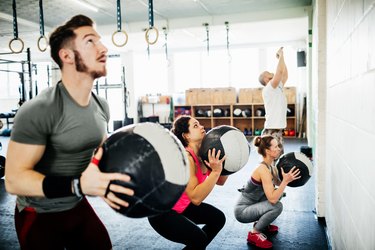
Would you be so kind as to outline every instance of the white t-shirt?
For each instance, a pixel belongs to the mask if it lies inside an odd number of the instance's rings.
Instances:
[[[263,88],[262,93],[263,98],[265,107],[265,121],[264,128],[271,129],[282,129],[286,128],[286,124],[287,102],[286,97],[283,92],[283,84],[280,82],[276,88],[273,88],[271,83],[269,83]]]

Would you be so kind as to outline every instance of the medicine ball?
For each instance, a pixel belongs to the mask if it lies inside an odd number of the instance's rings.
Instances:
[[[235,108],[233,112],[233,116],[236,117],[241,117],[242,114],[242,110],[239,108]]]
[[[287,110],[287,116],[289,117],[291,117],[295,116],[295,112],[294,108],[290,107],[288,107]]]
[[[300,170],[300,176],[302,177],[289,183],[288,186],[292,187],[296,187],[303,186],[310,178],[313,172],[313,164],[305,154],[298,152],[291,152],[281,156],[278,160],[276,164],[277,169],[278,169],[280,180],[282,180],[282,175],[281,168],[283,168],[285,173],[288,173],[293,167],[294,166]]]
[[[245,117],[251,117],[251,110],[248,108],[244,109],[242,112],[242,116]]]
[[[4,156],[0,156],[0,178],[2,178],[5,174],[5,166],[6,158]]]
[[[115,131],[103,144],[103,155],[99,165],[100,171],[108,173],[123,173],[128,175],[132,178],[130,182],[113,181],[111,183],[134,189],[134,196],[129,196],[118,193],[115,195],[129,203],[129,207],[122,207],[117,211],[126,216],[136,218],[151,216],[168,211],[173,207],[184,191],[190,176],[189,162],[184,148],[181,142],[169,131],[157,123],[152,123],[146,122],[123,127]]]
[[[213,111],[213,117],[220,117],[224,116],[224,110],[220,108],[215,108]]]
[[[265,109],[263,108],[258,108],[255,112],[256,116],[260,117],[261,116],[265,116]]]
[[[221,175],[229,175],[234,173],[238,171],[245,166],[248,161],[250,153],[250,146],[246,138],[242,131],[234,127],[226,125],[222,125],[212,129],[208,131],[202,142],[199,154],[202,160],[208,161],[208,150],[214,148],[217,150],[221,150],[220,159],[225,155],[227,156],[226,160],[223,163],[223,169]]]
[[[225,109],[224,112],[224,116],[226,117],[230,117],[230,109]]]
[[[212,115],[212,114],[211,110],[206,110],[205,113],[206,118],[207,117],[211,117]]]
[[[205,111],[202,109],[197,109],[195,113],[195,116],[198,117],[204,117],[205,115]]]

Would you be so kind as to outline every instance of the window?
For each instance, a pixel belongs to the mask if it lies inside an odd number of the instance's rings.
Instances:
[[[200,69],[201,71],[200,60],[200,53],[194,52],[180,52],[174,54],[174,82],[175,92],[179,92],[181,93],[190,88],[199,88],[203,87],[201,84]]]
[[[295,49],[288,47],[286,47],[282,50],[284,50],[284,56],[285,62],[287,66],[288,72],[288,77],[287,86],[292,87],[290,86],[295,86],[299,85],[299,81],[297,75],[297,53]],[[277,66],[278,61],[276,58],[276,53],[279,48],[280,47],[270,47],[268,48],[267,49],[267,61],[266,59],[267,65],[267,70],[274,73]]]
[[[168,63],[165,58],[165,54],[161,53],[151,53],[149,58],[146,52],[141,54],[136,54],[134,57],[134,80],[135,84],[134,88],[135,92],[135,97],[144,96],[148,94],[169,93],[168,84]]]

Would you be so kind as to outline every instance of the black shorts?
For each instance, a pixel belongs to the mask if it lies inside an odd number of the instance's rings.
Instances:
[[[15,210],[15,223],[17,234],[21,249],[70,249],[111,249],[112,245],[107,231],[104,225],[94,211],[85,197],[77,206],[69,210],[60,212],[50,213],[36,213],[34,209],[30,208],[26,208],[19,213],[17,206]]]

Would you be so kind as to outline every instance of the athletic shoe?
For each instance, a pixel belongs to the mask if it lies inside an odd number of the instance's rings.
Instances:
[[[278,227],[278,226],[270,224],[267,228],[266,226],[265,232],[266,230],[266,233],[277,233],[279,228]]]
[[[278,227],[278,226],[270,224],[270,225],[266,227],[263,231],[264,231],[264,233],[268,234],[272,234],[277,233],[279,228]],[[257,223],[256,221],[254,224],[254,228]]]
[[[254,233],[250,232],[248,233],[248,237],[247,239],[248,243],[255,245],[256,247],[263,248],[272,248],[272,244],[271,242],[267,240],[267,238],[264,234],[260,233]]]

